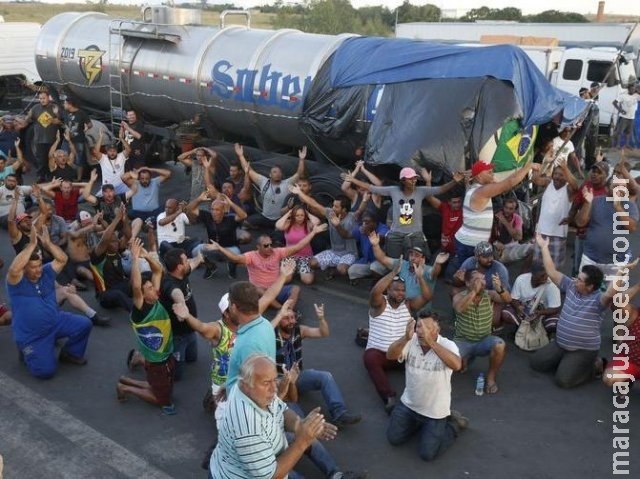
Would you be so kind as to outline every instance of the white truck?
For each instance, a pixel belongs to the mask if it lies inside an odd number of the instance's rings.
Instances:
[[[41,29],[41,25],[37,23],[23,22],[0,22],[0,61],[0,103],[2,109],[19,109],[25,90],[23,86],[24,82],[37,83],[40,79],[35,63],[35,49],[36,41]]]
[[[552,32],[544,28],[534,29],[545,24],[506,24],[511,27],[515,25],[519,28],[510,30],[483,28],[494,25],[485,23],[469,24],[448,23],[450,30],[443,29],[442,24],[426,23],[417,24],[399,24],[396,33],[397,37],[446,42],[470,46],[479,46],[498,43],[515,43],[524,50],[550,82],[562,90],[578,96],[580,88],[589,88],[594,81],[600,83],[601,87],[598,99],[600,114],[600,129],[610,131],[617,119],[617,112],[612,104],[618,94],[626,89],[628,84],[637,81],[635,65],[637,57],[631,50],[620,53],[620,49],[613,46],[570,47],[564,46],[543,46],[535,45],[537,39],[542,38],[558,42],[556,38],[539,37]],[[533,36],[516,36],[517,33],[529,33]],[[555,33],[562,33],[562,28],[556,27]],[[528,41],[535,44],[522,44]],[[526,25],[526,30],[519,29]],[[456,35],[463,38],[454,39]],[[625,30],[628,35],[631,30]]]

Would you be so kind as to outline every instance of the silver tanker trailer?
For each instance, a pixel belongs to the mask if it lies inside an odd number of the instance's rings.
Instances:
[[[419,150],[421,159],[446,172],[467,168],[474,160],[494,161],[497,171],[513,170],[532,153],[538,126],[553,120],[564,124],[579,121],[586,111],[586,103],[551,86],[525,54],[508,45],[474,48],[432,44],[412,40],[307,34],[296,30],[259,30],[246,25],[224,26],[225,13],[219,27],[199,25],[198,11],[147,6],[140,21],[117,19],[101,13],[65,13],[55,16],[43,26],[36,46],[35,61],[42,80],[53,87],[75,97],[84,107],[100,111],[118,121],[124,108],[139,110],[152,132],[170,138],[175,130],[162,130],[154,126],[197,125],[207,140],[248,142],[265,151],[288,151],[307,143],[316,159],[343,165],[352,161],[357,147],[365,145],[365,160],[372,165],[407,165]],[[506,156],[493,158],[501,142],[508,146]],[[501,134],[508,123],[509,135]]]

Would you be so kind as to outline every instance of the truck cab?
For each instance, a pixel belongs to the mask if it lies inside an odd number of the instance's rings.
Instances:
[[[36,41],[41,29],[41,25],[37,23],[19,22],[0,22],[0,43],[2,47],[0,54],[0,108],[7,109],[16,109],[21,107],[22,98],[27,91],[23,88],[25,81],[31,83],[40,81],[35,62],[34,54]]]
[[[551,82],[560,89],[576,95],[582,87],[589,88],[592,82],[597,82],[602,85],[598,97],[598,103],[600,114],[600,127],[614,127],[617,118],[617,113],[612,103],[622,91],[626,90],[627,84],[635,81],[634,54],[625,53],[618,58],[618,49],[606,47],[597,48],[569,48],[565,50],[558,68]]]

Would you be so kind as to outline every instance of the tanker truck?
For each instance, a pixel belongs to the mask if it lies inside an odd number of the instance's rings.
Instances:
[[[581,121],[589,104],[552,86],[520,48],[508,45],[490,46],[482,49],[434,44],[404,39],[370,38],[347,34],[335,36],[304,33],[296,30],[271,30],[251,29],[246,11],[246,24],[225,26],[226,11],[218,27],[200,25],[195,11],[162,7],[146,7],[140,20],[118,19],[94,12],[68,12],[55,16],[43,26],[35,48],[35,61],[43,82],[77,99],[83,107],[103,112],[117,125],[124,110],[134,109],[143,116],[150,132],[170,142],[177,142],[175,125],[198,128],[206,141],[240,141],[268,151],[293,151],[301,145],[308,145],[315,160],[347,166],[354,158],[354,151],[364,145],[365,161],[371,165],[407,166],[418,156],[424,164],[448,172],[468,169],[474,160],[493,161],[496,172],[512,170],[531,155],[538,126],[553,121],[565,125]]]

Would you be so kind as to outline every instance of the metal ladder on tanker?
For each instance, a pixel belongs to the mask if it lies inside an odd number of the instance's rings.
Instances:
[[[109,26],[109,90],[110,112],[110,120],[111,130],[117,137],[121,122],[124,118],[123,79],[125,71],[129,70],[129,65],[125,65],[123,61],[123,51],[124,38],[122,31],[123,20],[113,20]]]

